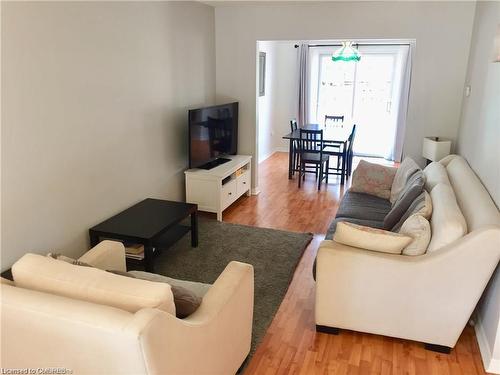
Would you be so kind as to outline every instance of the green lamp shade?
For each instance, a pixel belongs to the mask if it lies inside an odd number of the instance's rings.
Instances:
[[[342,47],[334,53],[332,57],[332,61],[360,61],[361,57],[360,53],[359,52],[356,48],[352,47],[352,42],[342,42]]]

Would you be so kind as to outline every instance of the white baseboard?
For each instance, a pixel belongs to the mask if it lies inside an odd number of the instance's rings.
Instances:
[[[477,315],[476,318],[476,322],[474,326],[479,347],[485,371],[491,373],[496,374],[500,374],[500,359],[492,358],[492,351],[488,343],[483,327],[482,323]]]
[[[283,152],[288,153],[289,151],[288,147],[277,147],[272,151],[261,158],[259,158],[259,164],[261,163],[273,155],[277,152]]]
[[[284,146],[282,147],[277,147],[274,152],[283,152],[287,153],[289,152],[289,148],[288,147],[284,147]]]
[[[260,194],[261,191],[260,191],[259,187],[254,187],[256,188],[252,188],[251,191],[251,195],[256,195]]]
[[[258,161],[259,165],[261,163],[273,155],[276,151],[274,150],[272,151],[261,158],[260,157]]]

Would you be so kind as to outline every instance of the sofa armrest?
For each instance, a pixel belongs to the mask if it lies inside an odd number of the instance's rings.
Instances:
[[[333,241],[323,242],[318,252],[316,280],[316,324],[349,329],[405,338],[453,347],[485,288],[500,259],[500,226],[491,225],[472,232],[443,248],[421,256],[389,255],[346,246]]]
[[[120,242],[107,240],[104,240],[81,256],[78,260],[89,264],[97,268],[105,270],[109,270],[126,271],[126,262],[124,245]]]
[[[148,331],[143,331],[144,335],[143,348],[148,363],[156,363],[158,367],[151,369],[151,373],[169,373],[181,375],[200,374],[234,374],[249,353],[251,342],[253,315],[254,291],[254,274],[252,265],[233,261],[228,264],[204,297],[202,303],[195,313],[184,319],[179,319],[172,315],[164,314],[157,318],[166,320],[166,324],[152,324]]]

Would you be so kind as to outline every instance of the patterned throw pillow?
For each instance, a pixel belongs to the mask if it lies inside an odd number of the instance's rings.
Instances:
[[[391,189],[393,181],[397,168],[371,163],[361,160],[353,173],[352,180],[352,185],[350,189],[352,192],[365,193],[385,199],[389,199],[391,194]]]
[[[406,255],[415,256],[422,255],[426,253],[429,244],[431,239],[431,230],[429,221],[420,214],[412,214],[409,218],[405,220],[401,228],[398,232],[401,234],[409,236],[413,239],[411,243],[403,249],[402,254]]]
[[[346,245],[369,250],[393,254],[401,254],[404,248],[410,244],[413,238],[402,234],[401,234],[346,222],[338,222],[333,240]]]

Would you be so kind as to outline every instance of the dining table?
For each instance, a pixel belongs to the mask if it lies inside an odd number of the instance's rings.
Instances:
[[[295,150],[294,145],[294,141],[298,141],[300,138],[300,129],[313,130],[323,130],[323,142],[325,146],[332,145],[339,145],[341,150],[347,150],[347,143],[353,128],[354,124],[348,124],[344,122],[342,126],[338,125],[327,125],[312,123],[305,124],[282,137],[284,139],[289,140],[289,155],[288,178],[292,180],[293,170],[293,163]],[[346,157],[342,157],[342,171],[345,170]],[[344,174],[341,178],[341,183],[344,184]]]

